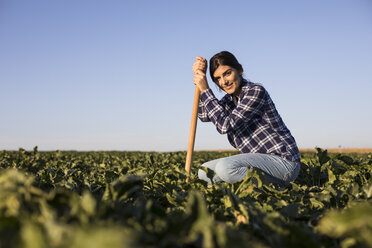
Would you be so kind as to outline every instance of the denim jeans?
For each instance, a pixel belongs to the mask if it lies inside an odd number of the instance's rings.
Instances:
[[[215,175],[213,178],[213,183],[224,181],[230,183],[234,183],[243,180],[246,176],[248,168],[249,170],[255,169],[263,172],[264,173],[268,183],[278,184],[282,186],[286,186],[297,178],[300,168],[300,162],[292,162],[275,155],[256,153],[244,153],[214,160],[204,163],[202,166],[206,167],[214,171]],[[199,179],[206,181],[209,185],[213,184],[204,171],[199,169],[198,174]]]

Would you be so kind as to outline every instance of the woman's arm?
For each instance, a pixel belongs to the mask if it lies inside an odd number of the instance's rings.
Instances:
[[[265,104],[266,96],[266,91],[263,87],[259,85],[255,85],[247,91],[245,93],[242,97],[237,106],[229,115],[224,106],[219,102],[210,89],[203,92],[200,97],[202,102],[204,103],[205,109],[209,118],[215,125],[219,133],[223,134],[228,133],[232,131],[237,130],[248,123],[253,119],[260,118],[263,114],[263,109]]]
[[[210,118],[209,120],[208,115],[205,109],[204,105],[200,100],[199,102],[199,106],[198,115],[199,119],[203,122],[210,122]]]

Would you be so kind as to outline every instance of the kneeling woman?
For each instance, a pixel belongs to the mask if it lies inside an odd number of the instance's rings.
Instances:
[[[279,115],[268,93],[263,86],[246,80],[242,77],[243,69],[233,54],[223,51],[213,56],[210,60],[210,75],[215,84],[227,94],[220,100],[215,97],[207,82],[206,75],[207,63],[204,58],[197,57],[193,66],[194,76],[194,83],[201,91],[198,117],[204,122],[213,122],[219,133],[226,134],[231,145],[239,150],[242,154],[209,161],[202,165],[214,171],[215,175],[212,182],[203,170],[199,170],[198,174],[199,178],[206,181],[210,184],[222,181],[233,183],[243,180],[248,170],[256,169],[262,171],[270,182],[284,186],[296,179],[300,168],[300,155],[295,140]]]

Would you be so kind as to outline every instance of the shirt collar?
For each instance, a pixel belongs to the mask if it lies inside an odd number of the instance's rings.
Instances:
[[[243,78],[242,82],[239,87],[241,88],[241,90],[238,101],[235,102],[235,98],[233,94],[229,94],[230,100],[236,103],[243,97],[245,91],[248,89],[249,85],[250,82]]]

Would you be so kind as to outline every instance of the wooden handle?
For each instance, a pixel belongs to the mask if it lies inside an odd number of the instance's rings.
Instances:
[[[199,87],[196,87],[195,92],[193,107],[190,132],[188,147],[186,159],[185,169],[188,174],[188,176],[185,182],[189,182],[189,178],[191,171],[192,158],[194,147],[195,136],[197,123],[197,119],[199,103],[200,90]]]

